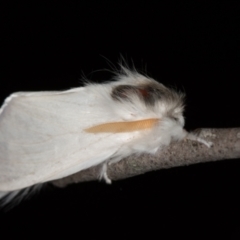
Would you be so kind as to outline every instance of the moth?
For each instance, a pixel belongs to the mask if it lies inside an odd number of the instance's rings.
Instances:
[[[120,73],[116,75],[114,81],[101,84],[88,84],[83,87],[71,89],[67,91],[39,92],[22,92],[14,93],[6,99],[0,111],[0,198],[12,193],[6,201],[10,201],[21,189],[64,177],[102,163],[101,171],[98,176],[111,184],[111,180],[107,174],[107,166],[111,163],[115,163],[132,154],[139,153],[154,153],[165,146],[169,145],[171,141],[181,140],[187,138],[198,141],[210,146],[206,141],[186,132],[184,128],[184,119],[183,115],[184,105],[184,95],[154,80],[135,71],[122,67]]]

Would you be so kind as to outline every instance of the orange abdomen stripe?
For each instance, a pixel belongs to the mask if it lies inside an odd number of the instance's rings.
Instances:
[[[159,119],[155,118],[150,119],[140,120],[128,122],[113,122],[101,124],[85,129],[86,132],[91,133],[120,133],[137,131],[142,130],[149,129],[155,126],[158,121],[159,123]]]

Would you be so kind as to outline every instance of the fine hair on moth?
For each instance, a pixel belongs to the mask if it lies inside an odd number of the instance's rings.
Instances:
[[[22,190],[22,196],[28,195],[30,187],[36,189],[46,182],[62,178],[91,167],[102,164],[99,178],[110,184],[112,180],[108,177],[107,170],[108,165],[116,163],[128,156],[138,153],[146,153],[155,154],[157,150],[169,145],[171,141],[179,141],[185,139],[201,142],[210,148],[210,143],[184,130],[184,95],[181,93],[167,87],[153,79],[134,70],[121,66],[112,81],[100,84],[94,83],[88,83],[84,86],[65,91],[41,92],[20,92],[14,93],[7,97],[0,110],[0,197],[3,205],[12,201]]]

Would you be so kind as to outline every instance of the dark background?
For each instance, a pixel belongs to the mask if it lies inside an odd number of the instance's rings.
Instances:
[[[223,128],[240,127],[239,100],[240,29],[239,23],[240,1],[164,1],[160,3],[148,1],[114,1],[33,1],[29,5],[20,0],[17,4],[10,1],[1,7],[1,69],[0,73],[1,89],[1,103],[12,92],[23,91],[63,90],[80,86],[82,74],[94,81],[101,82],[112,77],[108,71],[96,71],[110,68],[108,60],[116,65],[121,55],[130,63],[134,62],[136,68],[165,84],[186,92],[186,128],[190,130],[201,127],[214,128]],[[110,186],[103,183],[94,182],[72,185],[64,189],[60,189],[49,186],[33,197],[7,212],[0,212],[0,221],[1,236],[6,231],[8,239],[41,237],[48,238],[51,234],[58,239],[67,234],[69,239],[73,236],[79,239],[94,238],[112,238],[143,237],[149,239],[157,238],[162,239],[240,239],[240,183],[240,161],[236,159],[157,171],[133,178],[115,182]]]

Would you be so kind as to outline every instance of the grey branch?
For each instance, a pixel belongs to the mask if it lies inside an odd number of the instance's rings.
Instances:
[[[151,171],[155,171],[161,169],[193,164],[198,163],[228,159],[240,158],[240,128],[231,128],[227,129],[198,129],[198,136],[212,142],[213,146],[209,149],[203,144],[190,140],[186,140],[178,142],[174,142],[154,155],[148,154],[134,155],[130,156],[115,164],[110,165],[108,168],[108,176],[113,180],[117,180],[127,178],[145,173]],[[100,172],[100,166],[96,166],[67,177],[62,179],[56,180],[51,183],[59,187],[63,187],[69,184],[87,181],[97,180]]]

